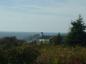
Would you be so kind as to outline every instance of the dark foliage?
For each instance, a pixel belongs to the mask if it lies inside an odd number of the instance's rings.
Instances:
[[[24,41],[20,40],[18,40],[14,37],[6,37],[2,39],[0,39],[0,64],[32,64],[34,61],[38,56],[39,55],[40,55],[37,49],[34,48],[29,46],[29,45],[24,43]]]
[[[62,42],[63,38],[60,33],[59,32],[57,36],[52,36],[54,37],[50,38],[50,43],[55,45],[62,44]]]
[[[3,48],[1,47],[6,48],[11,48],[22,45],[25,41],[23,40],[19,40],[15,37],[5,37],[1,39],[0,40],[0,47]]]
[[[85,31],[86,27],[81,16],[79,16],[79,18],[75,21],[74,21],[70,24],[72,24],[71,30],[67,36],[66,41],[67,44],[75,46],[76,45],[86,45],[86,32]]]

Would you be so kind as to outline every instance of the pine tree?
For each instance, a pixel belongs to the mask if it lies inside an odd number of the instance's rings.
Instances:
[[[83,19],[79,14],[79,18],[75,21],[71,22],[71,24],[72,26],[70,31],[66,39],[66,42],[71,45],[85,45],[86,39],[86,35],[85,31],[86,27],[83,21]]]

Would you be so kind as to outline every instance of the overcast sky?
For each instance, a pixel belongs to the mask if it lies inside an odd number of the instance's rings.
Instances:
[[[0,31],[14,31],[21,32],[19,31],[28,32],[43,32],[41,31],[46,32],[68,32],[70,25],[71,20],[73,20],[77,18],[80,13],[84,19],[85,21],[86,15],[86,0],[0,0]]]

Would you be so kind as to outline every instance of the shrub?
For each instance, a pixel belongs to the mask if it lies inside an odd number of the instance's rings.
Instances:
[[[22,46],[18,47],[10,49],[0,49],[0,64],[8,64],[6,63],[15,64],[32,64],[36,58],[40,55],[38,51],[38,50],[35,49],[31,47],[27,46]]]

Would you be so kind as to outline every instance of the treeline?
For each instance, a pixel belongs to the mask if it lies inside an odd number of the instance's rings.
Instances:
[[[31,42],[31,44],[37,44],[37,43],[40,44],[46,44],[46,43],[51,45],[58,45],[71,46],[86,46],[86,26],[84,22],[82,17],[81,16],[80,14],[79,17],[75,20],[71,22],[70,32],[69,30],[69,32],[65,34],[59,33],[57,35],[53,36],[48,36],[43,34],[43,32],[41,32],[41,35],[42,37],[38,39],[42,39],[40,40],[45,39],[42,41],[41,42],[36,40]],[[48,39],[49,39],[49,41],[45,41]],[[38,43],[38,42],[39,42],[40,43]],[[45,43],[44,43],[44,42],[45,42]]]
[[[74,21],[71,22],[72,27],[70,28],[70,32],[64,36],[63,34],[63,36],[59,33],[58,35],[51,38],[50,40],[51,44],[55,44],[55,45],[59,44],[71,46],[77,46],[75,45],[82,46],[86,46],[86,26],[84,22],[83,21],[83,17],[82,19],[81,15],[79,15],[78,19]]]

